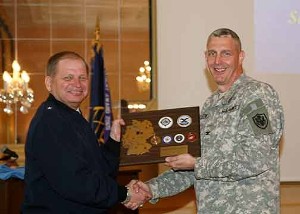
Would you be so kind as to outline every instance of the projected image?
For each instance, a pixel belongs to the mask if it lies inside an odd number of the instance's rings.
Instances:
[[[299,0],[255,0],[254,7],[255,41],[255,72],[272,73],[300,73],[299,63],[300,61],[300,7]]]

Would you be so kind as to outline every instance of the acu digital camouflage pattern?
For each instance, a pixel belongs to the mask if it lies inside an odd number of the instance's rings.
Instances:
[[[153,179],[148,181],[154,196],[150,202],[155,203],[159,198],[174,195],[194,185],[197,199],[197,213],[202,214],[225,214],[229,213],[242,214],[280,214],[279,183],[279,143],[283,130],[284,120],[282,107],[277,94],[270,85],[255,80],[243,74],[228,91],[223,94],[216,92],[208,98],[203,107],[200,120],[201,134],[201,157],[198,157],[194,171],[168,171]]]

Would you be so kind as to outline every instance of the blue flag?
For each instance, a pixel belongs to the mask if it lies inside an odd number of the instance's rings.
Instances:
[[[111,130],[112,116],[111,100],[106,73],[105,70],[103,54],[103,50],[102,45],[99,49],[97,43],[93,48],[94,52],[94,56],[91,61],[92,69],[91,89],[90,98],[90,105],[89,120],[90,124],[96,135],[99,143],[105,143],[109,137],[110,131]]]

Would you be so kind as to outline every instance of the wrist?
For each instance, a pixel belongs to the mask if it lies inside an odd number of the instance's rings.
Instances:
[[[127,190],[127,192],[125,200],[120,203],[122,204],[127,204],[131,199],[131,193],[129,187],[126,186]]]

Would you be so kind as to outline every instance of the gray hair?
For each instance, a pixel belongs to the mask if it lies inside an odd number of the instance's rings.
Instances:
[[[240,39],[238,35],[233,30],[226,28],[221,28],[219,29],[218,29],[212,32],[208,37],[207,43],[209,42],[212,37],[227,37],[229,36],[235,40],[238,46],[238,49],[241,50],[242,50],[241,40]]]

